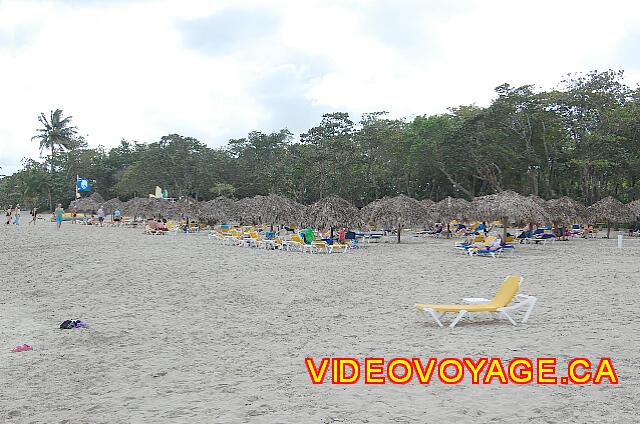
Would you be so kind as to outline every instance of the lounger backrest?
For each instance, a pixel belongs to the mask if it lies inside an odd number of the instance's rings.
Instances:
[[[520,288],[520,283],[523,277],[516,275],[509,275],[505,280],[498,291],[495,297],[490,302],[492,306],[501,307],[507,306],[517,294]]]

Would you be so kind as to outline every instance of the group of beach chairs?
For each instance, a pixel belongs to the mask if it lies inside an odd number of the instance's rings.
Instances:
[[[300,234],[295,233],[285,236],[279,236],[272,232],[264,231],[260,232],[250,227],[246,228],[216,230],[209,232],[208,238],[220,244],[225,245],[244,247],[251,247],[259,249],[272,250],[295,251],[306,253],[324,253],[328,254],[340,252],[344,253],[357,248],[357,243],[353,241],[348,243],[343,243],[329,239],[322,239],[306,242]]]
[[[197,234],[208,230],[209,228],[206,224],[202,223],[181,221],[175,225],[172,220],[149,220],[145,226],[144,234],[151,235],[174,235],[182,233],[185,234]]]
[[[559,239],[558,235],[550,227],[544,227],[538,228],[532,231],[526,230],[521,230],[517,236],[508,234],[506,240],[500,240],[496,241],[496,237],[491,235],[486,235],[484,226],[480,226],[470,230],[466,227],[458,229],[452,234],[455,236],[467,236],[467,240],[463,242],[456,242],[454,248],[470,256],[488,256],[496,258],[507,252],[514,252],[516,247],[508,243],[518,242],[521,244],[544,244],[552,243]],[[560,230],[561,237],[592,237],[594,233],[593,227],[582,228],[578,223],[569,228]]]
[[[481,235],[477,235],[475,239],[471,243],[463,242],[459,242],[455,244],[454,248],[470,256],[488,256],[496,258],[506,252],[511,252],[515,251],[515,247],[508,244],[499,244],[500,240],[493,236],[489,236],[485,237]]]

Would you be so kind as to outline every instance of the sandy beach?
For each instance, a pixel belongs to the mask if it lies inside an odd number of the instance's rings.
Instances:
[[[4,325],[0,327],[0,421],[15,423],[170,423],[303,423],[518,422],[637,422],[640,387],[640,327],[637,320],[640,313],[640,240],[626,238],[623,250],[616,247],[616,239],[574,240],[542,246],[518,244],[516,254],[495,259],[464,256],[454,251],[451,240],[405,237],[402,244],[368,244],[358,251],[331,255],[273,251],[217,245],[202,235],[146,236],[140,229],[98,228],[65,223],[59,232],[53,224],[38,222],[37,227],[0,227],[0,308]],[[304,363],[304,357],[371,357],[557,357],[560,362],[576,356],[612,358],[621,384],[584,385],[445,385],[438,382],[428,385],[311,385]],[[529,322],[515,327],[504,321],[481,316],[463,320],[456,329],[440,328],[416,314],[413,303],[452,303],[469,296],[491,297],[507,274],[524,276],[522,292],[538,296],[538,304]],[[88,329],[59,330],[61,321],[78,318],[90,324]],[[32,352],[10,353],[11,348],[26,342],[35,348]]]

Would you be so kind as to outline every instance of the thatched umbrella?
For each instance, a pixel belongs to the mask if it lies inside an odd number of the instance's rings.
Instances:
[[[640,200],[634,200],[626,205],[629,210],[633,215],[635,217],[640,217]]]
[[[545,208],[551,219],[554,225],[563,224],[568,225],[577,220],[580,221],[588,219],[588,214],[585,206],[575,200],[565,196],[560,198],[546,201]]]
[[[640,200],[636,200],[631,202],[626,205],[629,210],[633,216],[634,222],[638,223],[637,222],[640,216]],[[634,229],[635,231],[637,228],[637,224]]]
[[[259,208],[259,204],[260,202],[259,197],[263,196],[255,196],[250,198],[249,197],[241,199],[236,202],[237,217],[242,224],[248,223],[253,225],[261,223],[261,216]]]
[[[134,198],[124,203],[122,208],[125,214],[131,215],[135,218],[139,216],[141,217],[164,216],[171,216],[174,212],[170,202],[164,199],[152,198]]]
[[[397,230],[397,242],[400,243],[401,231],[403,226],[408,225],[422,224],[433,219],[428,209],[420,202],[405,195],[401,195],[394,197],[384,197],[373,202],[368,205],[360,212],[363,219],[369,222],[374,222],[389,227],[395,227]]]
[[[301,222],[304,206],[296,202],[285,197],[273,194],[266,196],[256,196],[254,204],[260,217],[261,223],[271,225],[272,229],[274,224],[282,224],[297,223]]]
[[[603,219],[607,220],[607,239],[610,235],[610,222],[619,223],[631,222],[633,219],[633,213],[631,209],[616,199],[610,196],[609,196],[588,207],[587,210],[592,220]]]
[[[446,222],[447,228],[446,236],[449,237],[450,233],[450,221],[454,219],[460,219],[464,220],[467,217],[470,210],[471,203],[461,198],[453,198],[449,196],[448,197],[437,203],[433,206],[433,211],[437,218],[444,222]]]
[[[200,203],[194,199],[187,197],[185,197],[173,203],[169,203],[170,213],[177,216],[194,217],[200,218],[201,213],[200,208]]]
[[[90,196],[73,201],[70,204],[70,208],[76,207],[78,211],[83,212],[92,212],[97,210],[104,202],[103,197],[99,193],[95,192],[90,195]]]
[[[104,210],[106,214],[111,214],[117,209],[122,209],[123,203],[119,198],[112,198],[102,204]]]
[[[220,197],[204,203],[200,206],[200,214],[202,219],[211,223],[220,223],[227,222],[238,219],[238,214],[236,202],[231,199],[220,196]]]
[[[542,223],[549,222],[549,217],[544,208],[537,203],[532,198],[521,195],[512,191],[504,191],[499,193],[475,198],[471,204],[472,217],[477,219],[492,220],[498,219],[502,220],[504,228],[503,233],[503,242],[506,241],[509,219],[526,222],[535,223]]]
[[[334,195],[330,195],[305,208],[303,215],[303,221],[316,228],[324,229],[329,228],[333,234],[333,228],[344,226],[351,227],[362,225],[358,209],[346,200]]]

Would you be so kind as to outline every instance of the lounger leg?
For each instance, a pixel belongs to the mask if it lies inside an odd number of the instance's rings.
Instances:
[[[534,297],[530,297],[528,300],[529,302],[529,306],[523,318],[522,323],[526,323],[528,321],[529,317],[532,312],[534,307],[537,300],[538,299]]]
[[[461,310],[453,321],[450,325],[450,328],[454,328],[460,320],[467,312],[466,310]]]
[[[503,311],[499,312],[506,317],[514,326],[517,325],[515,321],[506,313],[508,312]]]
[[[433,309],[427,308],[426,308],[422,310],[424,311],[423,312],[426,317],[428,312],[431,316],[441,328],[443,325],[439,318]],[[441,316],[445,314],[440,315]]]

